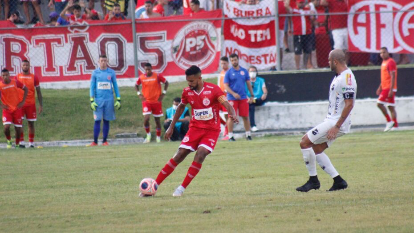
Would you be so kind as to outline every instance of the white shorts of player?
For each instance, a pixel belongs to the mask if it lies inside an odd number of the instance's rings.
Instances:
[[[327,138],[327,134],[330,129],[335,126],[335,125],[337,121],[335,120],[330,120],[328,119],[323,122],[310,130],[306,133],[310,141],[315,145],[320,144],[327,142],[328,146],[329,147],[336,139],[332,140],[328,140]],[[349,133],[351,124],[350,121],[345,121],[341,127],[337,135],[337,138]]]
[[[334,42],[334,49],[348,49],[348,29],[346,28],[342,28],[340,29],[336,29],[332,30],[332,34]]]

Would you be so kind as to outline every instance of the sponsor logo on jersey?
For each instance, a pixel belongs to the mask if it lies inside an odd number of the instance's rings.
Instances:
[[[349,74],[346,74],[346,84],[348,85],[352,85],[352,78],[351,74],[347,73]]]
[[[189,141],[189,137],[187,136],[185,136],[183,140],[183,142],[188,142]]]
[[[245,75],[245,72],[243,71],[240,72],[241,75]]]
[[[209,120],[213,118],[213,112],[211,106],[210,108],[202,109],[194,109],[194,118],[197,120]]]
[[[208,106],[210,104],[210,100],[209,99],[205,97],[203,100],[203,104],[206,106]]]
[[[111,76],[109,75],[108,74],[107,78],[110,82],[111,79]]]
[[[211,91],[204,91],[203,93],[204,95],[208,95],[211,94]]]
[[[188,92],[189,97],[190,96],[193,96],[195,94],[192,92]]]
[[[195,65],[199,66],[201,70],[209,66],[214,60],[216,55],[216,51],[218,47],[218,38],[219,36],[215,27],[213,24],[207,21],[193,22],[188,24],[179,31],[176,35],[172,42],[172,56],[174,61],[180,68],[184,69],[188,69],[191,65]]]
[[[111,88],[111,86],[109,82],[98,82],[98,89],[101,90],[110,90]]]

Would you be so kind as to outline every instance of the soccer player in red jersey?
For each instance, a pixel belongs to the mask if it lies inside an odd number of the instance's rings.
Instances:
[[[190,124],[190,128],[182,142],[177,153],[171,158],[158,175],[156,181],[159,186],[174,170],[175,167],[185,159],[189,153],[196,151],[196,153],[193,161],[182,184],[174,191],[173,196],[181,196],[187,187],[200,170],[203,162],[207,156],[213,151],[218,139],[220,132],[220,121],[219,116],[220,104],[224,105],[228,111],[228,115],[236,124],[238,121],[234,109],[229,103],[224,92],[216,85],[202,81],[200,68],[196,66],[192,66],[185,71],[186,79],[188,83],[188,87],[183,90],[181,101],[177,109],[172,122],[165,134],[165,139],[169,140],[173,132],[175,125],[182,113],[188,103],[192,106],[192,118]],[[140,196],[145,196],[141,194]]]
[[[393,58],[392,59],[389,55],[387,47],[382,47],[380,51],[380,55],[383,60],[381,67],[381,82],[376,92],[379,97],[377,101],[377,105],[385,117],[387,121],[384,131],[385,132],[398,129],[397,114],[395,108],[395,95],[397,91],[397,68],[396,63]],[[386,104],[391,114],[391,118],[389,115],[385,106]]]
[[[36,106],[36,101],[35,97],[37,92],[38,102],[39,102],[38,111],[39,115],[43,110],[43,100],[38,77],[30,73],[30,64],[28,60],[23,60],[22,65],[22,70],[23,72],[17,75],[16,79],[27,87],[28,91],[27,98],[25,103],[22,109],[22,117],[25,117],[28,123],[29,131],[29,147],[34,148],[34,144],[35,130],[34,123],[37,119]],[[24,130],[22,127],[21,132],[21,137],[20,135],[21,142],[20,144],[23,149],[24,145]],[[21,90],[20,93],[21,98],[23,97],[23,93]]]
[[[144,117],[144,127],[147,134],[146,138],[143,143],[148,143],[151,141],[150,124],[150,117],[152,113],[156,124],[156,141],[158,144],[161,140],[161,126],[160,119],[163,115],[162,106],[162,101],[167,91],[169,83],[162,75],[152,71],[152,67],[150,63],[144,64],[145,74],[140,75],[135,85],[135,87],[138,96],[142,102],[143,113]],[[164,90],[161,90],[161,83],[164,83]],[[142,94],[139,89],[139,88],[142,84]]]
[[[20,138],[20,130],[22,126],[22,108],[25,102],[28,92],[28,90],[26,86],[20,82],[14,79],[10,79],[10,75],[8,69],[2,69],[1,74],[2,79],[0,82],[0,91],[1,101],[0,106],[2,109],[2,116],[4,128],[4,133],[7,139],[7,149],[13,148],[12,147],[10,131],[10,125],[14,123],[15,129],[15,143],[16,148],[19,148]],[[22,98],[20,98],[19,89],[24,89],[24,94]]]

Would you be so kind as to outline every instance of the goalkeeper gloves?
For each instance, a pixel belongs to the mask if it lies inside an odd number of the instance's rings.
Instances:
[[[118,108],[117,109],[117,110],[121,109],[121,98],[119,97],[117,97],[117,99],[114,105],[114,107]]]
[[[96,107],[98,107],[98,106],[95,101],[94,98],[91,97],[90,99],[91,105],[90,105],[92,110],[95,111],[96,111]]]

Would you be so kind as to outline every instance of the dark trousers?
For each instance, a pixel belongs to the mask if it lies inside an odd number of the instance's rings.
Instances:
[[[188,131],[189,129],[189,122],[187,121],[181,123],[180,131],[178,131],[177,127],[174,127],[174,130],[172,135],[170,139],[172,141],[177,141],[182,140]],[[167,130],[171,124],[172,121],[169,121],[164,123],[164,129]]]
[[[257,98],[255,102],[256,103],[253,103],[249,104],[249,113],[250,125],[251,127],[256,126],[255,121],[255,107],[258,106],[262,106],[266,101],[265,99],[264,102],[261,98]]]

